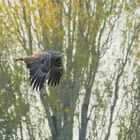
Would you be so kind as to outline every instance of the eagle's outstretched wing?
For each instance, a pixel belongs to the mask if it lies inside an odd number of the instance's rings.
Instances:
[[[63,68],[62,67],[58,68],[59,67],[56,67],[52,68],[49,74],[48,81],[48,85],[55,86],[59,84],[63,71]]]
[[[61,61],[61,57],[59,56],[60,57],[54,55],[54,57],[51,53],[47,52],[42,52],[42,53],[35,55],[29,56],[24,58],[16,59],[18,60],[22,60],[26,63],[28,70],[29,68],[30,75],[30,79],[29,77],[32,87],[40,90],[43,86],[46,80],[48,80],[48,85],[55,86],[58,84],[59,84],[60,79],[62,75],[63,70]]]

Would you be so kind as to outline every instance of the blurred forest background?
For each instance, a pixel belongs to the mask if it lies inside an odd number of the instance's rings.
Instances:
[[[140,140],[140,58],[140,4],[139,0],[0,0],[0,140],[113,140]],[[23,57],[42,50],[45,48],[52,50],[58,50],[64,52],[65,55],[63,59],[64,67],[65,71],[59,86],[55,87],[49,87],[46,85],[40,93],[32,89],[28,80],[29,74],[23,62],[14,62],[15,58]]]

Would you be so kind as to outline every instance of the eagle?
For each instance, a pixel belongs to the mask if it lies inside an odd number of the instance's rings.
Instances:
[[[33,89],[40,90],[43,88],[45,82],[47,81],[48,85],[53,86],[55,86],[59,84],[61,78],[63,73],[62,58],[63,54],[61,52],[55,51],[51,51],[45,50],[45,51],[25,57],[16,59],[16,61],[24,61],[27,67],[27,69],[29,69],[30,76],[29,81],[30,79],[31,86],[33,86]]]

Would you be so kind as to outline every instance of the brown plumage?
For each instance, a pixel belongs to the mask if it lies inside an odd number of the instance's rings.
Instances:
[[[40,89],[43,87],[46,80],[48,81],[48,85],[53,86],[55,86],[59,84],[61,76],[62,76],[63,71],[62,62],[61,57],[62,59],[62,53],[54,51],[46,51],[33,55],[22,58],[16,59],[17,61],[20,60],[25,62],[27,67],[28,68],[30,73],[30,77],[29,79],[34,90],[34,88],[41,90]]]

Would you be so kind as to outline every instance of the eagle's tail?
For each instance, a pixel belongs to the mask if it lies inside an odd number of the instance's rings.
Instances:
[[[15,61],[24,61],[24,59],[22,58],[19,58],[15,59]]]

